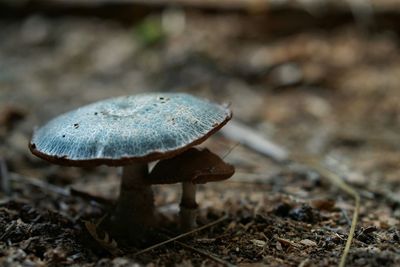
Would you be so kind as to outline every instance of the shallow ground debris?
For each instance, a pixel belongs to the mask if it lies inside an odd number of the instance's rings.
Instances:
[[[11,196],[0,192],[0,266],[45,265],[123,266],[128,264],[217,266],[222,263],[203,254],[209,254],[231,264],[279,266],[336,266],[344,247],[354,206],[352,200],[315,172],[306,168],[287,168],[218,134],[204,145],[235,166],[237,171],[230,181],[199,187],[197,198],[199,206],[198,226],[206,225],[226,215],[227,219],[202,231],[133,257],[141,249],[119,244],[122,254],[114,257],[95,240],[86,229],[84,221],[100,219],[107,210],[107,203],[116,199],[119,181],[116,168],[81,169],[52,166],[31,156],[27,147],[33,128],[58,114],[100,99],[146,91],[184,91],[222,102],[230,101],[235,118],[297,154],[327,155],[338,173],[359,192],[362,198],[359,221],[346,266],[400,266],[400,146],[399,142],[400,124],[400,57],[397,33],[377,22],[372,32],[363,32],[353,23],[345,23],[327,28],[305,28],[286,33],[255,27],[243,16],[226,12],[197,12],[193,10],[185,13],[185,29],[171,36],[166,33],[152,44],[143,43],[134,26],[92,17],[48,17],[36,15],[0,21],[0,119],[6,123],[0,123],[0,153],[10,177]],[[165,224],[156,238],[158,242],[177,235],[176,205],[179,201],[179,187],[172,185],[155,188],[155,204],[164,214]],[[162,11],[145,18],[162,31]],[[31,182],[30,178],[42,181],[42,186]],[[84,193],[71,193],[70,187]],[[54,190],[47,184],[63,190]]]

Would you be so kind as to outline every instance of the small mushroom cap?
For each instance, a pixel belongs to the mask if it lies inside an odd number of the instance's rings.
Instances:
[[[213,181],[221,181],[229,178],[234,174],[235,170],[233,166],[225,162],[217,155],[211,152],[207,149],[200,150],[196,148],[191,148],[186,151],[172,158],[159,161],[154,167],[146,180],[149,184],[168,184],[182,182],[191,182],[197,184],[205,183]]]
[[[114,98],[94,103],[66,113],[55,118],[35,131],[29,146],[32,153],[39,157],[54,163],[73,166],[91,166],[103,164],[116,166],[129,164],[133,162],[147,162],[171,157],[194,145],[201,143],[230,120],[232,114],[229,108],[183,93],[150,93]]]

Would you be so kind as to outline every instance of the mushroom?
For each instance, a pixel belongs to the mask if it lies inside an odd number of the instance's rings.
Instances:
[[[182,192],[179,217],[181,230],[188,231],[196,227],[196,215],[198,205],[196,201],[196,184],[202,184],[214,181],[221,181],[229,178],[233,175],[235,171],[233,166],[225,162],[218,156],[207,149],[200,150],[196,148],[191,148],[186,151],[172,158],[159,161],[154,167],[150,173],[147,182],[154,184],[167,184],[182,182]]]
[[[228,122],[232,115],[230,109],[223,105],[219,105],[184,93],[148,93],[143,94],[113,98],[87,105],[59,116],[55,118],[34,132],[29,148],[34,155],[53,163],[70,166],[95,166],[103,164],[111,166],[123,166],[122,176],[119,196],[110,221],[111,232],[118,237],[123,237],[132,242],[141,242],[150,228],[154,225],[154,213],[153,194],[150,184],[146,183],[149,162],[169,158],[183,152],[189,148],[202,142]]]

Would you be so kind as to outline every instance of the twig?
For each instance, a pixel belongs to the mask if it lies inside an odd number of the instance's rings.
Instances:
[[[24,176],[20,174],[16,173],[10,173],[10,176],[11,180],[19,182],[24,182],[44,190],[48,192],[56,193],[57,194],[66,197],[70,196],[70,193],[68,189],[65,189],[60,187],[43,181],[36,178]]]
[[[183,247],[193,251],[210,259],[224,266],[231,267],[235,266],[229,262],[222,259],[212,254],[207,251],[190,246],[183,242],[177,240],[173,241]],[[169,235],[161,233],[158,234],[160,234],[166,238],[171,238]]]
[[[10,173],[10,180],[27,183],[28,184],[39,188],[47,192],[49,192],[66,197],[76,196],[81,198],[89,202],[93,202],[106,208],[110,208],[112,205],[112,201],[101,197],[91,195],[91,194],[84,192],[71,188],[63,188],[53,184],[48,183],[37,178],[29,177],[16,173]]]
[[[0,188],[7,196],[11,195],[10,178],[10,177],[6,163],[4,159],[2,158],[0,158]]]
[[[283,162],[287,160],[289,153],[283,148],[269,140],[249,127],[237,121],[233,120],[220,130],[221,133],[228,138],[237,142],[239,142],[248,147],[264,155],[269,157],[278,162]]]
[[[177,236],[175,237],[159,243],[149,247],[138,252],[133,255],[135,257],[139,255],[152,250],[159,247],[169,243],[185,237],[197,232],[201,231],[205,229],[220,223],[228,218],[228,215],[225,215],[219,219],[215,221],[193,230]]]
[[[88,201],[91,202],[93,201],[105,207],[110,209],[114,204],[112,200],[100,196],[96,196],[86,192],[82,191],[79,190],[72,187],[69,189],[71,197],[72,196],[76,196],[83,199]]]
[[[228,157],[229,155],[236,147],[240,145],[240,142],[238,142],[232,146],[221,158],[224,159],[226,159],[227,155]]]
[[[179,241],[174,241],[177,243],[181,246],[200,254],[214,261],[223,265],[224,266],[231,267],[236,266],[230,263],[206,251],[193,247],[190,246],[184,243]]]

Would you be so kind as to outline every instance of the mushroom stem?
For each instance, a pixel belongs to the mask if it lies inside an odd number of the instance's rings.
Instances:
[[[150,185],[145,183],[146,176],[148,175],[148,167],[146,163],[136,163],[131,165],[125,166],[123,168],[120,191],[112,221],[112,226],[113,232],[117,235],[128,239],[129,241],[137,243],[141,242],[145,237],[147,231],[153,226],[154,220],[154,213],[153,192]]]
[[[182,182],[182,195],[181,199],[179,216],[181,229],[186,232],[196,228],[197,224],[196,221],[198,204],[196,202],[196,184],[189,182]]]

